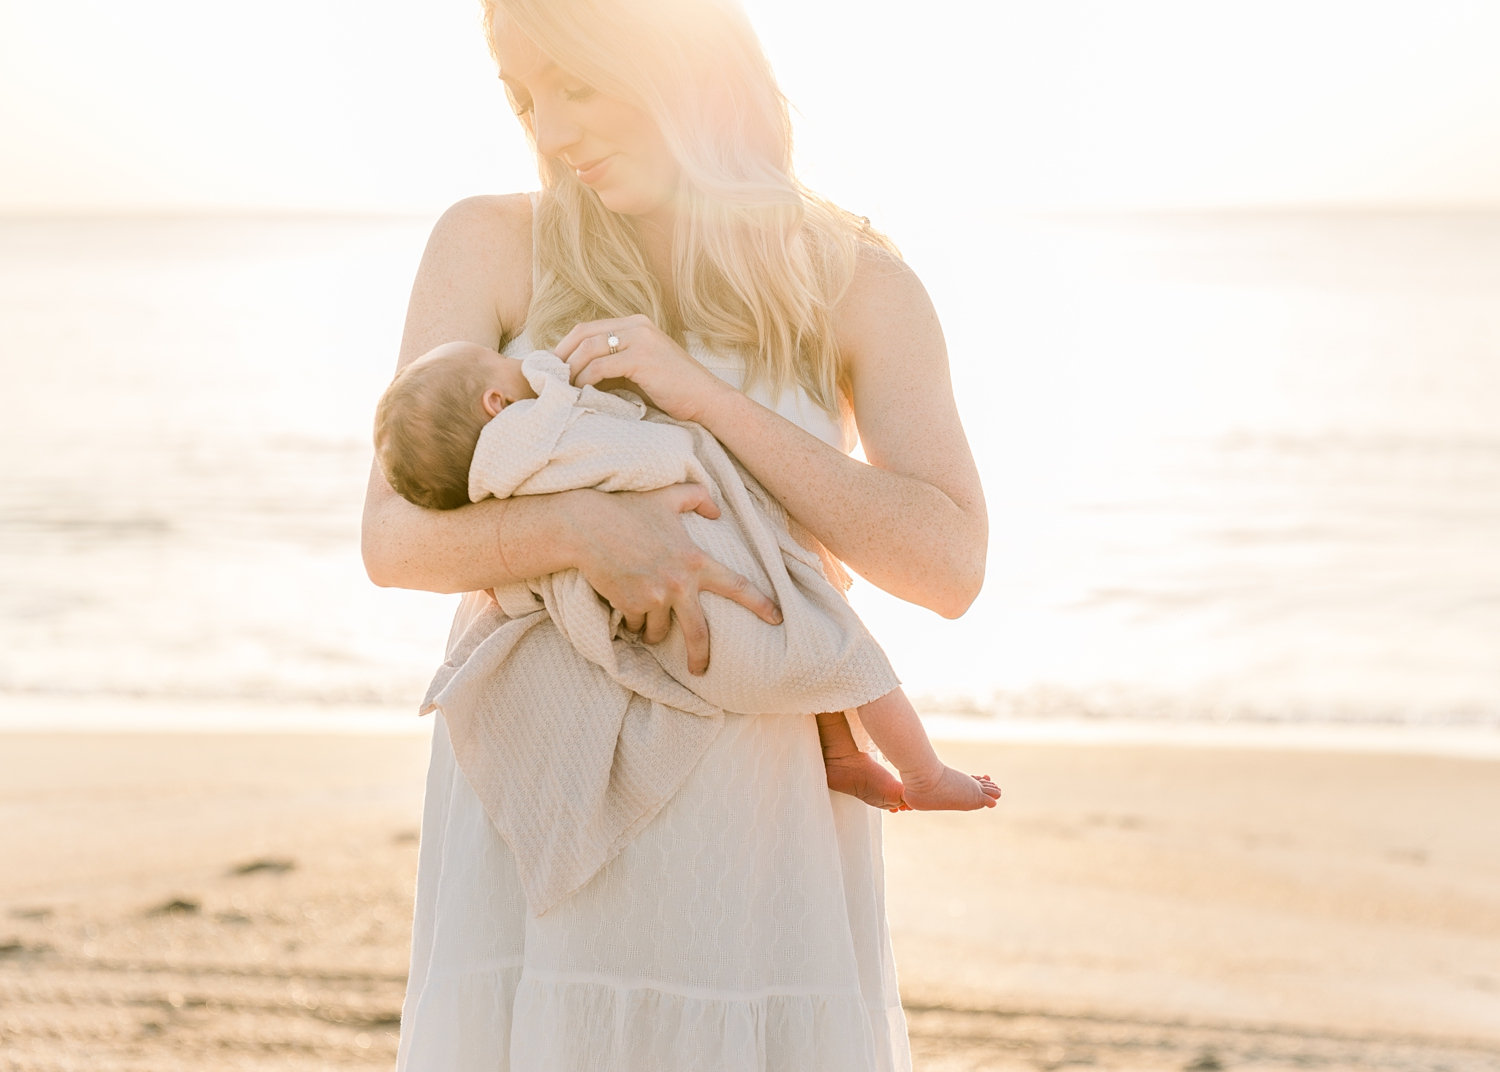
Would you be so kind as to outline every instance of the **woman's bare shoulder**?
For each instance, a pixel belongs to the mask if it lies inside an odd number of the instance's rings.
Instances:
[[[863,359],[889,354],[905,353],[912,357],[912,346],[941,360],[944,356],[941,343],[941,331],[929,295],[915,272],[895,253],[871,244],[860,244],[853,275],[833,314],[843,357],[856,368]]]
[[[479,195],[459,201],[446,210],[433,229],[434,240],[439,235],[459,253],[462,261],[472,270],[477,269],[494,284],[494,294],[506,328],[517,329],[522,322],[531,297],[533,211],[531,199],[527,194]]]
[[[452,229],[483,232],[493,237],[508,235],[524,234],[529,245],[532,210],[530,194],[518,193],[476,195],[462,199],[448,208],[439,219],[434,231]]]
[[[530,302],[532,274],[532,207],[528,194],[475,196],[459,201],[446,210],[433,226],[414,285],[403,357],[407,360],[438,343],[462,338],[493,347],[520,328]]]

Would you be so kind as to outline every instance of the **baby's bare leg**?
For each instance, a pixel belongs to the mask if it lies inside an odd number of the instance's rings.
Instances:
[[[901,690],[897,689],[875,701],[859,708],[861,721],[873,741],[900,772],[903,803],[916,810],[972,810],[995,806],[1001,790],[987,776],[967,775],[943,764],[935,752],[914,708]]]
[[[829,788],[853,796],[872,806],[894,811],[901,810],[903,789],[899,780],[872,756],[858,749],[846,717],[840,712],[817,714],[816,719]]]

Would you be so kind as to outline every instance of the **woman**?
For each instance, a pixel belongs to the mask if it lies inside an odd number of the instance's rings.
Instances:
[[[921,284],[866,224],[803,190],[791,176],[787,110],[747,21],[730,0],[485,0],[485,26],[509,96],[541,162],[542,197],[481,197],[458,203],[437,223],[414,284],[400,362],[459,338],[514,353],[545,345],[568,361],[577,384],[624,378],[670,415],[703,423],[833,553],[879,587],[951,617],[967,609],[981,583],[987,526],[977,475],[955,411],[940,328]],[[888,1071],[910,1067],[883,909],[879,811],[827,790],[812,718],[737,717],[726,725],[677,798],[585,888],[538,919],[527,917],[512,859],[454,764],[443,724],[436,725],[423,824],[412,968],[401,1034],[403,1069]],[[699,668],[712,656],[700,599],[725,597],[774,622],[770,601],[689,542],[677,514],[715,512],[703,489],[688,484],[643,494],[575,492],[485,502],[443,513],[419,510],[395,495],[375,471],[363,528],[367,569],[378,584],[463,593],[455,637],[495,585],[575,566],[648,642],[659,642],[676,619]],[[870,465],[848,458],[856,424]]]

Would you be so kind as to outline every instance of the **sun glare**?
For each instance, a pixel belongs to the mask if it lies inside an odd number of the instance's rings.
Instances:
[[[1249,9],[1161,1],[1124,6],[1093,2],[964,4],[949,0],[913,10],[885,3],[862,6],[856,19],[837,6],[749,0],[747,7],[797,114],[801,167],[812,184],[869,212],[926,198],[939,175],[951,202],[1014,208],[1210,206],[1272,204],[1489,204],[1500,194],[1500,74],[1485,45],[1500,36],[1500,9],[1478,3],[1268,3]],[[509,117],[479,32],[474,0],[361,4],[357,18],[333,3],[272,0],[251,10],[164,0],[126,6],[89,0],[70,5],[8,5],[0,19],[6,54],[0,75],[0,138],[9,156],[0,172],[0,208],[281,207],[432,210],[466,193],[533,186],[535,173]]]

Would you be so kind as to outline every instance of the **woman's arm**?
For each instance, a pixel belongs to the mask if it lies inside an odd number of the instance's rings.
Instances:
[[[956,410],[942,330],[925,288],[906,264],[879,250],[863,253],[856,275],[835,313],[840,349],[850,375],[854,413],[867,464],[849,457],[739,393],[719,395],[704,417],[707,426],[790,512],[854,570],[889,593],[956,619],[970,606],[982,586],[987,546],[987,515],[978,473]]]
[[[441,592],[473,591],[574,567],[651,642],[664,638],[675,613],[684,631],[691,667],[700,672],[708,662],[708,635],[697,597],[707,590],[738,602],[768,621],[780,621],[774,604],[739,575],[701,553],[675,515],[692,510],[711,517],[718,514],[705,488],[687,484],[639,494],[583,491],[482,502],[446,512],[416,508],[392,490],[377,467],[372,468],[363,519],[362,548],[367,572],[376,584]],[[493,348],[521,326],[531,295],[531,211],[526,197],[474,198],[454,205],[435,225],[413,287],[397,368],[440,343],[463,339]]]
[[[376,584],[444,592],[484,589],[521,577],[555,571],[567,565],[558,502],[487,502],[453,511],[427,511],[406,501],[392,490],[377,466],[371,467],[362,528],[362,549],[367,572]],[[427,350],[447,341],[465,340],[496,348],[529,296],[530,210],[524,198],[473,198],[452,206],[435,225],[414,281],[397,367],[401,368]],[[501,551],[501,528],[507,529],[506,550]]]
[[[620,322],[621,350],[613,356],[600,351],[611,322],[581,325],[556,347],[574,369],[576,384],[620,376],[633,381],[666,413],[705,425],[797,519],[852,568],[884,590],[949,617],[961,616],[977,595],[983,580],[987,538],[987,519],[978,473],[957,415],[940,325],[922,284],[903,262],[879,250],[866,250],[836,314],[840,348],[851,377],[854,412],[868,465],[850,457],[713,377],[642,319]]]

